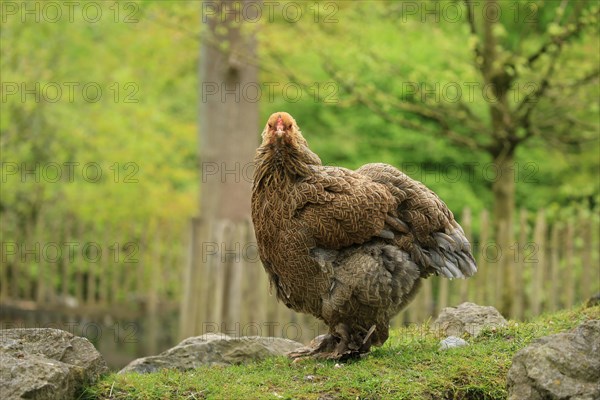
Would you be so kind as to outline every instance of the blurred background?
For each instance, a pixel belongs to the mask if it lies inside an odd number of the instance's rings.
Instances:
[[[268,281],[260,263],[249,216],[253,156],[268,114],[283,110],[293,114],[312,148],[326,164],[355,168],[367,162],[385,162],[397,166],[438,193],[456,215],[473,244],[480,272],[468,281],[427,280],[417,299],[393,321],[396,326],[430,320],[443,307],[467,301],[496,306],[507,318],[524,319],[584,301],[599,290],[600,46],[598,31],[599,7],[597,1],[360,1],[356,2],[244,1],[1,2],[1,102],[0,125],[1,173],[0,218],[1,222],[0,317],[2,328],[55,327],[88,337],[115,369],[137,357],[155,354],[192,335],[219,331],[232,335],[275,335],[306,342],[325,330],[315,319],[286,310],[269,292]]]

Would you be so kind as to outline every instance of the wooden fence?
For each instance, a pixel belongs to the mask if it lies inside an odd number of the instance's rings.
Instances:
[[[105,228],[100,233],[72,225],[69,220],[52,225],[38,224],[34,232],[30,232],[26,240],[13,240],[5,236],[2,242],[0,277],[0,300],[3,304],[19,301],[26,301],[41,307],[62,307],[89,310],[109,310],[118,315],[129,316],[142,308],[151,310],[161,303],[179,303],[182,269],[185,262],[186,237],[180,232],[173,232],[155,224],[151,225],[141,234],[124,233],[118,228]]]
[[[140,234],[132,233],[124,227],[78,227],[71,219],[40,224],[23,239],[15,238],[4,232],[0,256],[0,328],[20,327],[54,327],[91,338],[113,368],[121,367],[132,358],[155,353],[173,345],[177,338],[177,319],[181,294],[182,273],[184,269],[187,238],[183,229],[178,230],[155,223],[151,224]]]
[[[214,225],[204,225],[201,220],[193,220],[191,226],[191,241],[188,271],[186,275],[182,304],[180,326],[180,336],[185,337],[198,333],[221,332],[235,336],[278,336],[306,342],[326,331],[325,326],[311,316],[293,312],[277,301],[275,295],[270,293],[269,283],[260,261],[251,222],[234,223],[226,220],[214,222]]]
[[[91,230],[71,225],[66,221],[55,221],[53,225],[40,225],[21,242],[5,235],[2,244],[0,276],[0,306],[14,308],[60,311],[71,315],[128,320],[142,317],[146,320],[142,340],[147,341],[146,352],[155,352],[185,336],[220,330],[233,335],[277,335],[307,341],[326,329],[312,317],[294,313],[280,304],[269,293],[268,280],[260,264],[250,222],[235,224],[223,220],[210,227],[214,240],[208,241],[198,222],[192,224],[192,233],[154,224],[139,235],[124,235],[119,227],[101,229],[101,237]],[[488,211],[474,217],[467,208],[458,218],[472,242],[479,269],[478,274],[468,280],[451,281],[435,277],[426,280],[417,298],[393,323],[397,325],[424,321],[434,316],[444,307],[467,301],[496,306],[508,317],[525,320],[542,312],[569,307],[588,298],[600,289],[598,214],[588,214],[551,221],[542,210],[533,216],[522,210],[515,225],[511,230],[512,240],[508,247],[496,244]],[[166,315],[181,322],[179,327],[160,319]],[[172,333],[163,338],[165,329]]]
[[[598,216],[582,212],[579,216],[555,221],[550,225],[543,209],[530,216],[526,210],[521,210],[518,216],[518,222],[512,229],[508,245],[502,246],[496,242],[490,222],[490,214],[485,210],[474,220],[469,209],[465,209],[459,220],[472,244],[478,267],[478,274],[467,280],[451,280],[436,278],[428,279],[416,299],[405,311],[399,322],[419,322],[436,315],[442,308],[468,301],[496,307],[507,317],[519,320],[531,318],[542,313],[570,307],[586,299],[600,290],[599,231]],[[473,234],[472,228],[476,224],[478,228],[477,236]]]
[[[509,318],[528,319],[541,313],[569,307],[588,298],[600,290],[598,219],[596,214],[582,213],[578,216],[550,222],[543,209],[531,216],[524,209],[519,212],[517,224],[510,229],[508,244],[500,245],[496,241],[489,214],[485,209],[475,220],[468,208],[458,218],[473,246],[473,252],[478,264],[478,274],[467,280],[450,280],[434,277],[425,280],[421,291],[405,311],[395,318],[394,325],[422,322],[437,315],[442,308],[457,305],[465,301],[494,306]],[[290,328],[302,340],[309,340],[316,333],[323,333],[325,328],[312,317],[301,315],[287,309],[268,294],[268,281],[259,262],[250,222],[237,224],[226,221],[217,222],[215,226],[204,228],[216,232],[212,237],[202,230],[200,220],[193,223],[190,259],[200,262],[191,263],[186,280],[187,288],[184,292],[181,325],[182,335],[218,330],[244,334],[251,332],[264,333],[264,324],[276,324],[275,331],[286,337]],[[263,329],[257,328],[256,323],[263,324]]]

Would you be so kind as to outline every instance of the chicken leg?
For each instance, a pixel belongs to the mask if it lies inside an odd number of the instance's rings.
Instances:
[[[367,331],[363,338],[357,337],[353,337],[350,333],[351,331],[346,324],[340,323],[335,326],[335,332],[318,336],[312,340],[310,346],[288,354],[289,357],[296,360],[309,357],[317,359],[324,359],[344,361],[349,359],[358,358],[369,352],[371,345],[371,336],[375,330],[376,326],[374,325]]]

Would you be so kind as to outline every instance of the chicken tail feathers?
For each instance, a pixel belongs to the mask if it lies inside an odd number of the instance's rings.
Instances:
[[[471,254],[471,247],[461,227],[454,219],[453,215],[444,202],[433,192],[421,183],[412,179],[392,166],[384,164],[367,164],[356,171],[362,174],[368,176],[376,182],[385,184],[398,202],[397,216],[388,215],[385,222],[393,231],[398,238],[395,242],[403,249],[408,250],[414,260],[421,269],[423,277],[432,274],[441,275],[450,279],[471,277],[477,270],[476,263]],[[386,238],[385,234],[380,236]]]
[[[473,275],[477,272],[476,262],[471,254],[471,247],[459,226],[449,233],[437,232],[432,235],[437,245],[436,247],[428,249],[426,252],[429,257],[428,264],[435,274],[443,276],[450,279],[461,278],[467,278]]]

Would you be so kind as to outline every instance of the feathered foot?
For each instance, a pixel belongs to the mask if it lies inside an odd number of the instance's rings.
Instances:
[[[375,329],[375,324],[371,327],[362,340],[351,340],[353,339],[348,330],[347,325],[343,324],[338,324],[335,330],[337,334],[331,334],[321,335],[312,340],[310,346],[287,354],[289,358],[294,358],[294,363],[309,358],[324,360],[330,360],[343,361],[363,357],[370,351],[371,341],[371,336]]]
[[[317,359],[329,359],[328,355],[332,353],[337,347],[339,339],[331,334],[327,334],[323,335],[320,335],[313,339],[308,347],[305,347],[293,352],[288,353],[288,357],[293,358],[295,362],[311,357]]]

